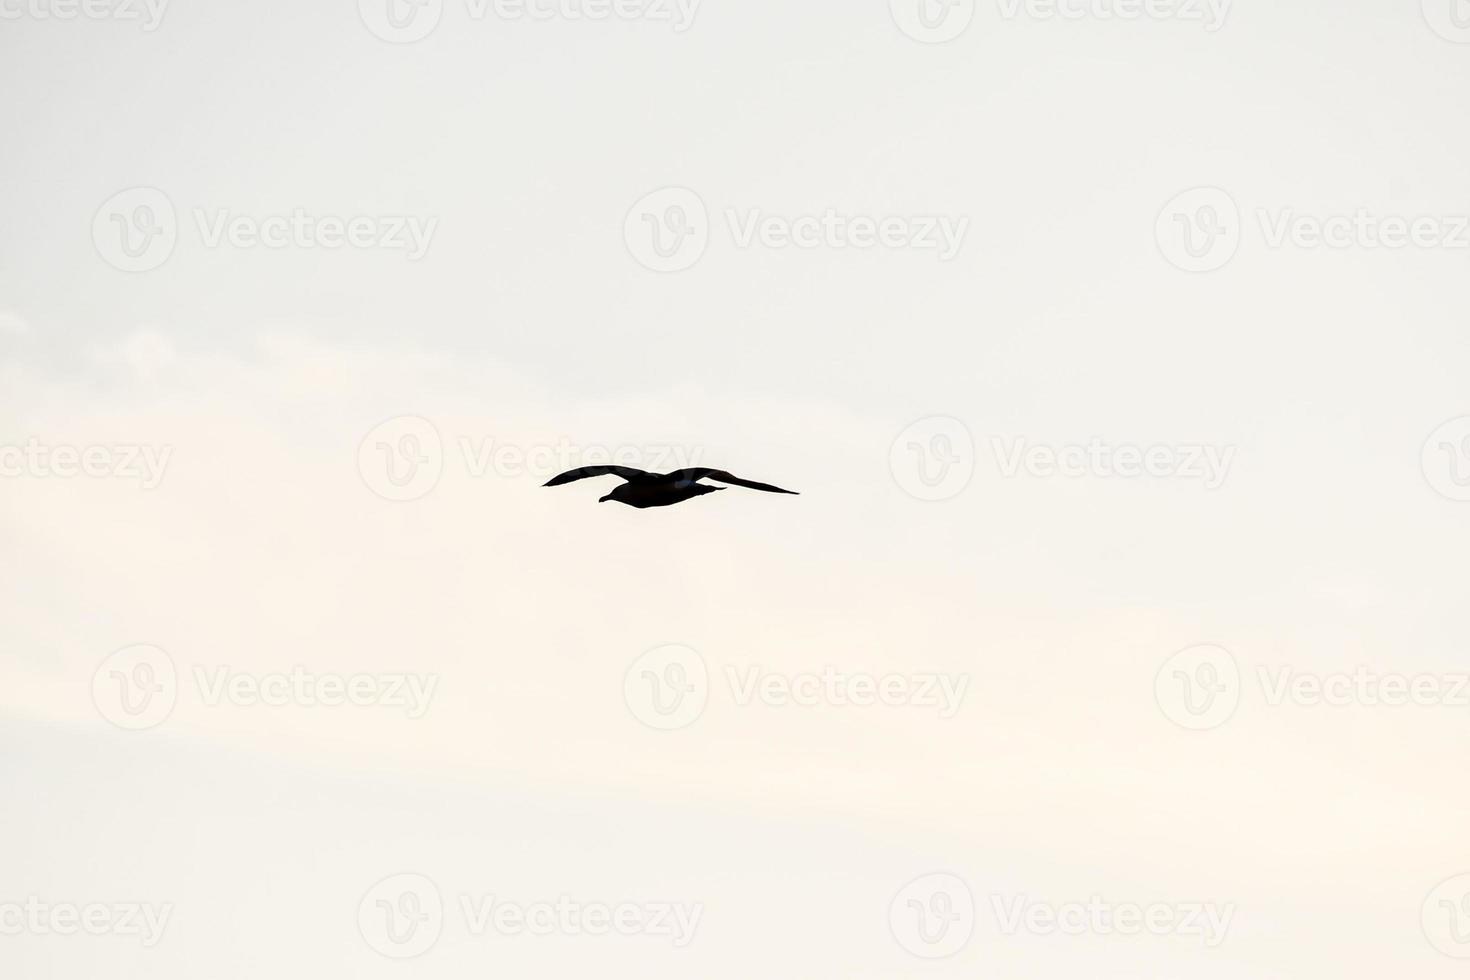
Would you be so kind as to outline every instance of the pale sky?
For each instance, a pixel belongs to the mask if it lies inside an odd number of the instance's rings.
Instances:
[[[1293,6],[1178,0],[964,0],[533,3],[377,0],[313,5],[94,0],[72,20],[65,0],[0,0],[0,567],[0,974],[32,978],[554,977],[1451,978],[1470,956],[1469,660],[1463,614],[1470,532],[1470,339],[1465,313],[1470,12],[1444,0]],[[650,469],[708,465],[802,492],[789,498],[735,488],[662,510],[598,503],[612,477],[545,490],[546,478],[604,454]],[[687,933],[509,935],[471,914],[488,900],[523,909],[560,899],[584,907],[697,910]],[[109,908],[105,935],[66,935],[28,907]],[[131,903],[165,917],[150,943],[111,910]],[[1117,927],[1136,908],[1160,934]]]

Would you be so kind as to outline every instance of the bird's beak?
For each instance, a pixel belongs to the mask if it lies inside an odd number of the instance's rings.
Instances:
[[[601,498],[599,498],[598,502],[605,502],[612,499],[610,494]]]

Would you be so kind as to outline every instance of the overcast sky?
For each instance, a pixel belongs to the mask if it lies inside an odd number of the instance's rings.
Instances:
[[[1467,321],[1470,10],[1457,0],[1292,5],[1198,0],[833,0],[797,5],[759,0],[342,0],[330,4],[0,0],[0,785],[0,972],[28,977],[792,977],[1452,977],[1470,954],[1466,561],[1470,540],[1470,332]],[[613,479],[541,488],[560,469],[611,460],[656,471],[705,464],[802,492],[794,498],[730,489],[656,511],[597,502]],[[513,923],[560,901],[579,912],[539,933]],[[599,909],[627,916],[629,934],[589,935]]]

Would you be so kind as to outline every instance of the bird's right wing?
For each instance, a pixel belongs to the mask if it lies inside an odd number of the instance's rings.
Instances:
[[[557,486],[587,478],[608,475],[616,475],[626,481],[633,481],[649,475],[645,471],[629,467],[606,465],[597,465],[578,468],[564,472],[554,477],[543,485],[548,487]]]
[[[665,476],[681,486],[703,479],[709,479],[722,483],[768,492],[797,495],[797,492],[784,489],[773,485],[741,479],[725,471],[707,468],[691,468],[671,472]]]

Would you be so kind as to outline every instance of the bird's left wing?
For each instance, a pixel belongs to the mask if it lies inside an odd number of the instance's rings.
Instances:
[[[552,478],[544,486],[558,486],[586,478],[607,475],[616,475],[627,481],[632,481],[648,476],[647,472],[636,468],[607,465],[597,465],[578,468],[564,472]]]

